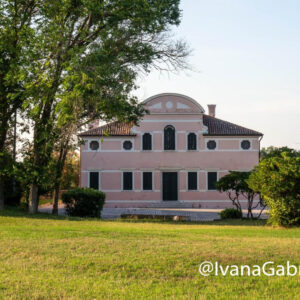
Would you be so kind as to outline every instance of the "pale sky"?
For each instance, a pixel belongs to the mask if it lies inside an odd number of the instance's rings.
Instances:
[[[207,111],[207,104],[216,104],[216,117],[262,132],[264,135],[261,146],[287,146],[300,149],[300,0],[182,0],[182,24],[175,30],[176,36],[185,39],[194,51],[188,62],[198,71],[182,72],[178,75],[161,73],[154,71],[148,76],[142,78],[138,83],[140,87],[136,94],[142,100],[156,94],[166,92],[180,93],[191,97],[198,101]]]

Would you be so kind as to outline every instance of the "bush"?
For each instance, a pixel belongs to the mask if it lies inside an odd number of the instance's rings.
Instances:
[[[236,209],[232,208],[228,208],[221,211],[220,215],[221,219],[241,219],[242,217],[242,212]]]
[[[5,205],[12,206],[19,206],[21,201],[22,193],[22,188],[19,181],[18,181],[12,177],[11,177],[4,179],[4,196],[5,200],[4,201]]]
[[[252,189],[259,192],[270,209],[270,217],[268,222],[273,225],[285,226],[296,225],[300,225],[300,157],[294,153],[284,152],[279,155],[263,159],[260,162],[255,168],[249,179],[249,184]]]
[[[62,200],[66,207],[66,211],[69,216],[88,217],[95,217],[100,218],[103,207],[105,200],[105,193],[89,188],[77,188],[68,191],[62,194]]]

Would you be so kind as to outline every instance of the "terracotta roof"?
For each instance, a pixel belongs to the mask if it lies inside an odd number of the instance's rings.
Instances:
[[[231,123],[208,115],[203,115],[203,124],[208,127],[208,133],[203,135],[218,136],[262,136],[263,134],[259,132]]]
[[[214,117],[203,114],[203,121],[204,125],[208,127],[208,133],[203,135],[210,136],[262,136],[263,134],[259,132],[252,130],[246,128]],[[130,130],[134,123],[125,123],[116,121],[99,127],[94,128],[79,134],[79,136],[106,136],[104,135],[113,136],[135,136],[136,134],[131,133]]]
[[[79,134],[79,136],[107,136],[105,135],[112,136],[136,136],[129,131],[133,127],[133,123],[125,123],[116,121],[99,127],[93,128],[89,130]]]

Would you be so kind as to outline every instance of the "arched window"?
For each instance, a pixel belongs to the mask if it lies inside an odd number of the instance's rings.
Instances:
[[[152,137],[150,133],[145,133],[143,136],[143,150],[152,150]]]
[[[197,146],[197,137],[195,133],[189,133],[188,136],[188,150],[196,150]]]
[[[164,150],[175,150],[175,128],[173,126],[169,125],[164,128]]]

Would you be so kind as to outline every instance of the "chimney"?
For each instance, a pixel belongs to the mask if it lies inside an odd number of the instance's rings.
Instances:
[[[88,124],[88,129],[92,129],[98,127],[99,125],[99,120],[97,119],[92,121]]]
[[[215,115],[216,105],[214,104],[210,104],[206,105],[208,106],[208,112],[209,116],[215,117]]]

